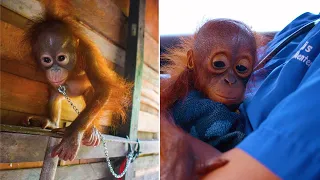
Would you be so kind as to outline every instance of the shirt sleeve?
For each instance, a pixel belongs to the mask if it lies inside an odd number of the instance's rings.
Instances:
[[[297,89],[277,104],[260,126],[243,141],[237,146],[250,155],[283,179],[320,179],[320,55],[318,55],[314,61],[312,68],[305,79],[301,83]]]

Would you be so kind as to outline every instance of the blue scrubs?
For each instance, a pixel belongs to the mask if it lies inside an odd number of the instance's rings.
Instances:
[[[267,63],[264,68],[254,73],[247,87],[246,99],[242,105],[241,110],[246,116],[246,132],[250,133],[248,137],[240,143],[237,147],[246,152],[263,164],[281,178],[290,180],[299,179],[307,180],[312,179],[320,179],[320,22],[315,27],[308,32],[301,35],[292,41]],[[304,25],[312,21],[320,18],[320,14],[316,15],[309,13],[305,13],[298,17],[280,32],[276,36],[268,45],[266,53],[270,51],[284,38]]]

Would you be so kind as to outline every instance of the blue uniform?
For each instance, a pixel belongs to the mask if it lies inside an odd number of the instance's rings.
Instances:
[[[243,150],[268,168],[277,175],[283,179],[320,179],[320,23],[319,23],[308,32],[301,35],[292,41],[285,47],[265,65],[263,69],[255,72],[249,82],[245,100],[241,107],[241,111],[246,117],[245,123],[246,132],[250,135],[242,141],[237,147]],[[266,53],[272,50],[276,45],[280,41],[304,25],[312,21],[320,18],[320,15],[316,15],[309,13],[304,13],[293,21],[279,33],[275,37],[268,45]]]

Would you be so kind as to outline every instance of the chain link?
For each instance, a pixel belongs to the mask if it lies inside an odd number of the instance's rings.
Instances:
[[[133,161],[136,158],[133,150],[131,149],[130,153],[127,156],[127,160],[125,168],[122,173],[118,174],[114,171],[113,167],[112,167],[109,155],[107,146],[107,142],[100,132],[94,127],[94,130],[98,132],[100,138],[103,143],[104,148],[104,152],[106,156],[107,164],[109,168],[110,171],[115,178],[119,178],[123,177],[128,170],[128,169],[130,165]],[[66,87],[61,85],[58,87],[58,91],[66,98],[68,102],[72,107],[77,114],[78,114],[79,116],[80,112],[67,95],[66,92]]]

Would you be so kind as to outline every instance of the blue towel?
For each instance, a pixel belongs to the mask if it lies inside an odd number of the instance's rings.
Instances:
[[[215,102],[210,99],[206,98],[204,95],[197,91],[191,91],[187,96],[187,97],[182,100],[177,101],[174,105],[172,109],[173,116],[176,124],[182,128],[193,136],[211,145],[216,148],[222,152],[224,152],[231,149],[244,139],[245,136],[244,131],[244,127],[241,120],[243,117],[242,115],[235,112],[231,112],[226,106],[221,103]]]

